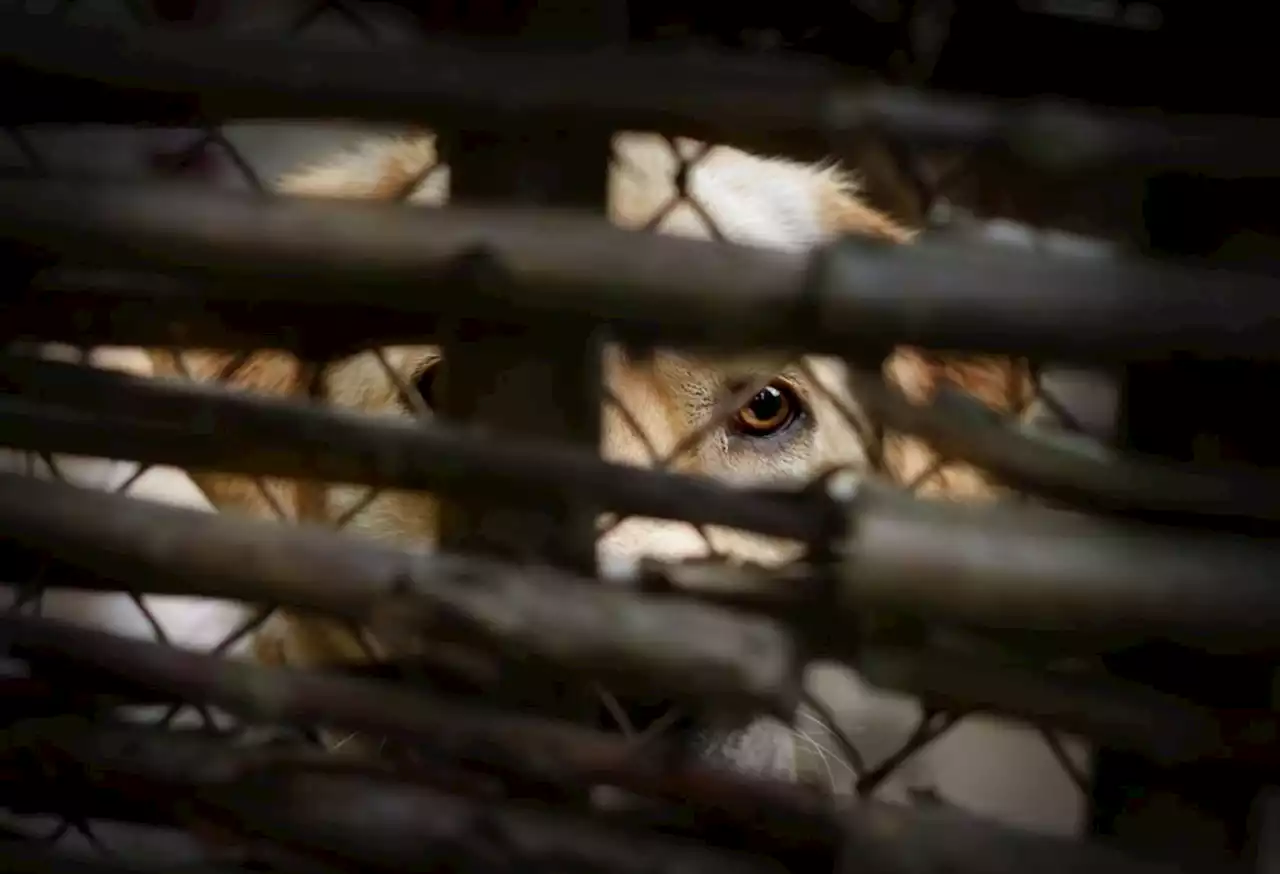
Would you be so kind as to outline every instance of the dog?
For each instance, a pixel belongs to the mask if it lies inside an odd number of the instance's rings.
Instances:
[[[817,355],[794,360],[754,354],[713,357],[662,348],[642,355],[609,346],[603,364],[610,403],[602,410],[602,456],[611,461],[644,467],[681,449],[669,467],[741,485],[803,484],[836,467],[867,471],[874,454],[859,423],[866,418],[844,379],[845,364]],[[748,246],[803,252],[840,235],[855,235],[908,246],[913,233],[861,201],[852,178],[833,164],[812,165],[646,134],[618,135],[609,182],[609,218],[618,226],[700,239],[723,238]],[[264,484],[233,475],[197,474],[192,477],[217,509],[269,517],[284,514],[313,520],[349,517],[347,529],[364,536],[402,543],[430,543],[435,536],[439,504],[430,495],[388,492],[369,500],[366,488],[271,481]],[[392,201],[409,192],[408,202],[431,209],[447,201],[448,169],[439,166],[431,135],[380,137],[289,174],[278,182],[278,191],[292,196]],[[379,414],[430,415],[433,383],[442,362],[441,349],[423,346],[364,353],[330,366],[324,375],[327,398],[339,405]],[[713,555],[772,566],[782,565],[802,554],[800,545],[718,528],[703,532],[679,522],[627,518],[599,540],[601,566],[624,570],[644,558],[676,560]],[[996,408],[1016,409],[1027,389],[1015,365],[1000,360],[940,360],[912,350],[898,350],[886,365],[886,374],[914,398],[926,399],[943,380],[959,383]],[[702,755],[744,771],[796,777],[796,732],[767,718],[748,726],[705,726],[697,745]],[[280,614],[255,639],[256,656],[270,663],[307,665],[362,658],[367,650],[345,629],[297,615]],[[892,478],[910,482],[930,473],[921,487],[929,495],[978,500],[994,493],[993,485],[974,469],[940,465],[927,446],[891,435],[883,445],[884,464]],[[237,388],[275,395],[302,394],[307,378],[297,361],[284,353],[260,352],[241,362],[228,381]],[[230,355],[196,350],[151,352],[156,374],[210,381],[230,367]],[[702,156],[689,176],[690,202],[666,209],[675,194],[679,153]],[[387,373],[388,366],[405,384],[416,387],[422,404],[404,396]],[[750,385],[742,404],[713,422],[719,408]],[[703,438],[683,447],[682,438],[696,431]]]

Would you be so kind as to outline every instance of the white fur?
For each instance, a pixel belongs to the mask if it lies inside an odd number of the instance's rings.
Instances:
[[[222,641],[250,612],[242,605],[204,599],[144,595],[143,602],[174,645],[207,650]],[[92,593],[63,589],[50,589],[42,598],[43,615],[142,639],[153,639],[154,631],[132,599],[125,595]],[[53,457],[54,470],[33,454],[0,450],[0,469],[34,474],[43,479],[60,479],[84,488],[114,491],[130,481],[139,467],[136,462],[61,456]],[[148,470],[128,487],[127,494],[137,498],[175,506],[212,511],[210,503],[185,473],[175,468],[157,466]],[[149,358],[138,349],[96,349],[91,360],[96,366],[148,376],[153,372]],[[75,360],[72,352],[62,347],[46,346],[46,356],[63,360]],[[16,595],[10,586],[0,586],[0,609],[8,608]],[[234,651],[243,652],[243,644]]]

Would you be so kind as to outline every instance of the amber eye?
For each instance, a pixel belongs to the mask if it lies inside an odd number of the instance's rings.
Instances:
[[[752,437],[765,437],[782,431],[793,423],[801,411],[801,406],[793,391],[785,385],[776,383],[767,386],[754,396],[751,401],[738,410],[731,421],[732,428],[741,435]]]

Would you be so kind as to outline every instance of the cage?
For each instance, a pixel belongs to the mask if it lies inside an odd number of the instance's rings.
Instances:
[[[1156,3],[854,2],[753,10],[688,3],[168,2],[1,3],[0,232],[9,279],[0,380],[0,532],[10,594],[0,624],[4,653],[0,860],[11,871],[634,871],[1113,872],[1273,867],[1271,843],[1278,495],[1265,407],[1277,353],[1268,208],[1277,155],[1271,106],[1239,83],[1263,79],[1262,19]],[[835,191],[842,224],[822,235],[804,229]],[[798,184],[825,186],[795,206]]]

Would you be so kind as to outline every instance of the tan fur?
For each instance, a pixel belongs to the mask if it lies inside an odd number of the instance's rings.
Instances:
[[[913,349],[902,349],[895,354],[887,369],[887,378],[918,404],[930,400],[943,385],[948,384],[961,388],[995,410],[1016,415],[1022,414],[1033,399],[1033,384],[1027,366],[993,358],[943,358]],[[983,472],[969,465],[948,461],[924,443],[898,435],[890,435],[885,439],[884,458],[887,471],[895,481],[912,487],[916,494],[927,497],[970,500],[982,500],[994,496],[999,489]]]
[[[645,433],[637,436],[626,416],[610,406],[604,410],[603,455],[621,463],[648,466],[653,452],[665,456],[683,436],[705,422],[731,382],[778,378],[792,386],[810,410],[809,424],[786,441],[756,445],[714,428],[706,440],[677,461],[674,467],[742,484],[804,482],[835,466],[866,466],[867,451],[836,405],[857,408],[846,387],[840,362],[812,357],[801,366],[775,358],[747,355],[711,361],[665,349],[640,361],[610,349],[605,362],[607,384]],[[729,238],[756,245],[774,245],[768,219],[751,219],[752,188],[776,182],[783,189],[802,188],[821,236],[849,233],[906,243],[910,233],[858,201],[848,181],[834,167],[810,168],[716,147],[690,175],[695,196],[701,195],[712,221],[729,228]],[[357,151],[282,179],[279,189],[294,195],[395,200],[425,178],[411,200],[428,206],[442,203],[447,189],[447,167],[427,172],[437,161],[429,136],[372,142]],[[619,137],[610,188],[612,221],[626,228],[654,227],[664,233],[703,238],[714,236],[702,211],[685,203],[671,207],[677,162],[666,142],[655,136],[629,134]],[[1019,409],[1026,391],[1025,375],[1001,361],[940,361],[910,350],[898,353],[888,365],[889,376],[915,397],[925,399],[942,379],[952,379],[1000,409]],[[601,542],[602,559],[617,561],[649,555],[674,559],[705,554],[707,545],[690,525],[652,520],[627,520]],[[430,540],[435,534],[436,504],[429,496],[387,493],[356,514],[349,527],[366,535],[395,540]],[[359,655],[360,649],[344,630],[284,617],[258,649],[263,658],[303,662]],[[373,354],[363,354],[332,367],[325,388],[335,403],[380,413],[401,409],[395,387]],[[237,387],[275,394],[303,393],[305,376],[290,357],[262,352],[240,368],[232,380]],[[323,504],[334,518],[365,499],[363,488],[272,484],[272,490],[297,516],[312,517]],[[737,559],[776,564],[797,555],[797,546],[731,531],[710,531],[711,548]],[[272,512],[262,489],[241,478],[206,474],[196,480],[219,507],[262,515]],[[891,476],[909,481],[934,464],[932,453],[917,442],[891,437],[884,450]],[[990,493],[989,484],[974,470],[945,468],[925,486],[931,493],[975,499]],[[228,355],[186,352],[182,367],[167,353],[155,354],[160,371],[173,375],[187,370],[198,379],[210,379],[226,366]],[[410,383],[423,362],[440,354],[426,347],[389,349],[386,357],[400,377]],[[718,187],[698,191],[700,173],[709,173]],[[697,154],[699,145],[682,141],[677,146],[687,155]]]

